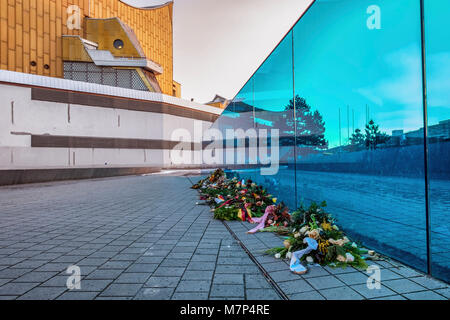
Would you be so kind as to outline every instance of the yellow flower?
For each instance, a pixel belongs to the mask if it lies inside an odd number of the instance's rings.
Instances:
[[[273,198],[272,200],[274,204],[275,203],[277,202],[277,198]]]
[[[324,231],[331,231],[332,229],[331,223],[327,223],[324,218],[323,224],[322,222],[321,226]]]

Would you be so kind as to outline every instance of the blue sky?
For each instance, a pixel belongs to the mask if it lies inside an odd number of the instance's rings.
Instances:
[[[366,9],[375,1],[360,0],[356,1],[344,0],[327,1],[318,0],[294,28],[295,84],[295,92],[305,98],[310,105],[321,112],[326,123],[326,135],[331,147],[339,145],[339,107],[341,111],[341,136],[344,144],[348,136],[348,126],[353,131],[353,112],[355,116],[355,128],[363,129],[366,121],[366,105],[370,108],[370,117],[380,125],[381,130],[391,134],[392,130],[402,129],[406,132],[423,128],[419,1],[403,0],[375,0],[381,11],[381,29],[369,30],[366,23],[369,16]],[[428,68],[429,124],[435,124],[441,120],[450,119],[450,49],[449,32],[441,29],[450,13],[450,5],[431,1],[427,12],[430,28],[428,36],[427,57]],[[254,76],[254,82],[250,81],[238,95],[250,103],[255,96],[255,106],[269,110],[278,111],[282,110],[292,96],[291,61],[291,39],[289,38],[282,43]],[[347,122],[347,105],[349,109],[349,122]],[[252,90],[253,85],[255,89],[254,97]]]

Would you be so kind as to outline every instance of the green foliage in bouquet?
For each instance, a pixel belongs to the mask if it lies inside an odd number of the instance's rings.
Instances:
[[[315,221],[323,221],[323,219],[330,220],[329,214],[325,212],[324,208],[327,206],[326,201],[321,202],[323,203],[318,204],[312,201],[309,207],[305,207],[303,202],[297,210],[292,213],[292,227],[299,229],[305,225],[312,223],[314,218]]]
[[[232,207],[222,207],[220,208],[216,208],[214,211],[214,218],[220,220],[224,220],[228,221],[235,220],[238,218],[238,211],[240,210]]]

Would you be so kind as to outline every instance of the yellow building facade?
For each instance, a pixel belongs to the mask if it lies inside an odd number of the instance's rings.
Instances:
[[[77,39],[87,39],[83,43],[91,47],[91,41],[100,49],[108,46],[109,42],[114,42],[116,35],[121,33],[128,34],[129,42],[136,45],[128,46],[126,41],[122,44],[123,48],[115,43],[109,51],[116,59],[123,58],[129,58],[133,59],[145,57],[155,67],[139,70],[140,75],[147,73],[151,70],[157,70],[152,77],[156,79],[162,92],[166,94],[180,96],[181,86],[173,80],[173,2],[149,8],[136,8],[117,0],[0,0],[0,69],[54,77],[64,78],[64,62],[68,60],[73,61],[89,61],[88,55],[84,52],[75,53],[71,52],[77,45]],[[114,29],[107,25],[115,22],[114,17],[123,27]],[[101,32],[105,27],[109,32]],[[102,22],[100,26],[96,19]]]

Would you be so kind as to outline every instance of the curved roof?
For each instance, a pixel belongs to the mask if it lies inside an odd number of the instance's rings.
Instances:
[[[120,2],[126,5],[136,9],[147,10],[157,9],[160,8],[173,4],[173,1],[169,1],[165,3],[158,5],[142,7],[140,7],[129,4],[122,0],[117,0]]]

